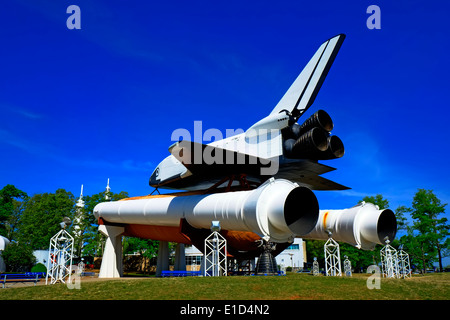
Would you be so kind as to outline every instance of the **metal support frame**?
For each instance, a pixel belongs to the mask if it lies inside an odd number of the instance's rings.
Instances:
[[[66,277],[69,283],[71,283],[72,264],[74,241],[73,237],[64,229],[62,229],[50,239],[50,243],[49,254],[47,262],[47,268],[46,283],[47,285],[50,277],[50,284],[54,284],[58,282],[65,283]]]
[[[340,255],[340,251],[339,244],[333,239],[329,233],[329,238],[325,244],[324,247],[325,260],[325,264],[326,276],[342,276],[341,268]]]
[[[312,272],[314,276],[318,276],[320,275],[319,264],[316,257],[314,257]]]
[[[389,278],[397,278],[399,277],[398,266],[398,259],[397,250],[390,245],[390,241],[386,239],[386,244],[380,251],[382,269],[382,273],[384,277]]]
[[[227,276],[227,242],[225,238],[217,231],[213,231],[205,240],[204,276]]]
[[[409,254],[403,250],[403,246],[399,246],[398,257],[398,267],[399,277],[404,278],[411,277],[411,272]]]
[[[83,259],[78,263],[77,267],[77,271],[76,271],[80,276],[84,276],[83,275],[85,271],[85,267],[86,265],[83,260],[85,259]]]
[[[344,272],[345,276],[351,277],[352,275],[352,271],[351,262],[348,258],[348,256],[344,256]]]

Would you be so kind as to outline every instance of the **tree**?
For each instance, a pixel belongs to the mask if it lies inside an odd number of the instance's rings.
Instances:
[[[403,230],[407,231],[408,223],[407,225],[407,220],[405,216],[406,213],[409,213],[409,215],[412,211],[412,209],[405,206],[400,206],[395,210],[395,214],[397,222],[397,231]]]
[[[159,241],[148,239],[144,239],[133,237],[124,237],[123,244],[124,249],[124,253],[132,253],[139,252],[141,262],[140,263],[144,262],[144,272],[149,270],[149,265],[146,263],[148,262],[157,255],[159,245]]]
[[[349,244],[345,243],[339,243],[340,247],[340,254],[342,261],[344,256],[347,256],[350,261],[351,261],[352,267],[356,272],[360,272],[360,271],[365,269],[369,266],[374,264],[378,264],[380,255],[380,251],[381,247],[380,245],[375,246],[374,250],[362,250],[355,247]]]
[[[414,223],[414,229],[417,230],[422,246],[427,245],[429,248],[437,253],[440,270],[443,270],[442,261],[442,253],[447,251],[449,243],[448,238],[450,234],[450,226],[447,218],[439,218],[439,215],[445,213],[445,208],[447,204],[442,204],[440,200],[435,195],[432,190],[419,189],[413,198],[412,207],[412,216]]]
[[[358,203],[365,202],[373,203],[373,204],[378,206],[380,210],[389,208],[389,202],[386,198],[385,200],[381,194],[377,194],[376,196],[367,196],[362,199],[363,200]]]
[[[32,197],[26,202],[26,206],[19,221],[18,234],[18,242],[29,245],[33,250],[46,249],[49,247],[50,238],[60,230],[60,223],[64,217],[68,217],[73,220],[75,209],[75,203],[73,194],[63,189],[59,189],[54,193],[49,193],[37,194]]]
[[[407,226],[407,234],[400,238],[400,243],[403,244],[405,250],[409,253],[412,266],[417,266],[425,274],[426,269],[431,266],[437,254],[435,249],[429,241],[427,241],[427,236],[422,234],[418,234],[416,230],[411,226]]]
[[[2,256],[4,260],[6,267],[8,271],[21,272],[25,272],[30,270],[32,266],[36,263],[36,258],[34,257],[32,248],[26,244],[14,242],[7,246],[5,250],[3,251]]]
[[[23,200],[26,200],[28,198],[27,194],[23,191],[16,188],[15,186],[8,184],[0,190],[0,235],[7,237],[8,239],[12,239],[16,230],[16,226],[20,215],[23,209]]]
[[[323,266],[325,261],[324,254],[324,245],[326,241],[320,240],[311,240],[307,239],[306,241],[305,239],[306,244],[307,258],[309,262],[312,262],[314,257],[316,257],[319,264]]]

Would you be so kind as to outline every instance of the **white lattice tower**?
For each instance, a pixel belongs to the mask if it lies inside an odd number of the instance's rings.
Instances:
[[[409,254],[403,250],[403,246],[402,245],[399,249],[398,254],[398,259],[399,277],[405,278],[407,277],[411,277],[411,272]]]
[[[351,277],[352,275],[352,271],[351,262],[346,255],[345,257],[344,255],[345,260],[344,258],[344,272],[345,276]]]
[[[50,284],[54,284],[58,282],[65,283],[65,279],[68,278],[69,284],[71,281],[72,265],[74,238],[64,229],[62,229],[50,239],[50,243],[49,254],[47,262],[47,270],[46,283],[47,285],[50,278]]]
[[[109,185],[109,177],[107,183],[107,184],[105,192],[105,200],[109,200],[107,201],[111,200],[111,196],[110,195],[111,189]]]
[[[342,276],[341,269],[340,254],[340,250],[339,245],[333,238],[332,240],[331,235],[324,246],[325,260],[325,264],[326,276]]]
[[[318,276],[320,275],[319,264],[316,257],[314,257],[313,266],[312,272],[314,276]]]
[[[394,278],[399,277],[398,266],[398,261],[397,250],[391,246],[389,244],[389,240],[386,240],[386,245],[380,250],[382,269],[382,273],[384,277],[389,278]]]
[[[85,201],[83,199],[83,185],[81,185],[81,191],[80,196],[75,206],[76,206],[76,212],[74,220],[73,227],[72,231],[76,240],[81,239],[82,233],[81,226],[83,218],[83,209],[85,205]]]
[[[227,276],[227,243],[225,239],[219,232],[213,231],[210,236],[205,239],[205,243],[204,276]]]

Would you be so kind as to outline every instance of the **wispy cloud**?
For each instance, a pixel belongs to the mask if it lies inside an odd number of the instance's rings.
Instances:
[[[133,160],[124,160],[120,162],[120,166],[125,170],[130,171],[142,171],[147,172],[150,170],[154,169],[154,164],[151,162],[145,161],[147,162],[141,162]]]
[[[30,119],[39,119],[43,118],[43,115],[33,112],[24,109],[18,108],[17,108],[13,111],[16,112],[18,114]]]
[[[8,144],[9,145],[34,154],[38,152],[38,148],[36,148],[36,144],[30,143],[14,134],[9,131],[2,129],[0,129],[0,143]],[[43,151],[39,151],[39,153],[41,152]]]
[[[28,119],[35,120],[44,118],[44,115],[36,112],[35,111],[31,111],[26,108],[20,107],[15,105],[3,104],[0,106],[2,110],[7,112],[9,113],[13,113],[20,116]]]
[[[371,194],[366,192],[356,191],[351,189],[349,190],[343,190],[339,193],[343,196],[348,197],[361,199],[367,196],[373,196],[376,194]]]
[[[123,160],[116,161],[96,159],[79,159],[65,158],[66,157],[58,159],[64,163],[79,167],[90,168],[99,168],[108,169],[112,171],[118,171],[116,170],[131,172],[131,171],[140,172],[148,172],[154,168],[154,163],[145,161],[144,162],[127,159]]]
[[[131,32],[129,28],[123,28],[123,26],[136,23],[129,13],[124,12],[120,15],[115,15],[115,13],[108,4],[98,1],[86,1],[80,6],[82,9],[82,16],[85,15],[95,16],[98,23],[89,23],[89,19],[82,19],[82,30],[86,28],[89,32],[78,32],[77,36],[81,37],[113,53],[128,57],[139,59],[156,63],[160,63],[166,59],[167,54],[171,54],[171,50],[163,53],[157,53],[152,47],[147,44],[151,42],[145,34],[135,31]],[[61,4],[51,0],[46,0],[35,2],[24,0],[16,0],[23,5],[37,14],[39,18],[43,17],[59,27],[64,20],[65,12],[60,13]]]
[[[71,167],[76,168],[80,167],[82,168],[97,169],[101,168],[113,171],[138,172],[148,172],[154,169],[154,163],[147,161],[138,161],[130,159],[123,159],[115,161],[114,160],[94,159],[83,156],[76,156],[64,154],[64,152],[53,145],[44,143],[37,143],[21,137],[16,134],[4,129],[0,129],[0,144],[6,144],[12,146],[30,154],[44,158]]]

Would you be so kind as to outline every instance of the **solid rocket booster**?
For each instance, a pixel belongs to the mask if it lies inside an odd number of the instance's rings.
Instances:
[[[220,221],[222,230],[252,232],[266,240],[279,243],[292,242],[295,237],[307,239],[326,240],[330,236],[335,240],[345,242],[366,250],[373,249],[376,244],[385,244],[387,239],[393,241],[397,228],[395,214],[389,209],[380,210],[374,205],[370,203],[362,203],[352,208],[340,210],[320,210],[317,200],[313,192],[309,189],[287,180],[271,178],[256,189],[248,191],[240,191],[209,194],[200,194],[191,192],[126,199],[120,201],[99,203],[94,209],[94,214],[97,219],[102,219],[106,224],[139,225],[147,226],[180,227],[180,219],[185,219],[188,224],[197,229],[209,229],[212,221]]]
[[[316,225],[319,213],[319,205],[314,193],[309,189],[287,180],[271,178],[256,189],[248,191],[242,191],[207,194],[203,194],[179,193],[175,195],[149,197],[141,199],[99,203],[94,209],[94,215],[107,223],[130,224],[176,227],[180,225],[180,220],[185,219],[192,227],[200,229],[209,229],[212,221],[220,221],[222,230],[247,231],[255,233],[265,240],[281,243],[292,242],[297,235],[309,233]]]
[[[300,236],[305,239],[326,240],[330,236],[335,240],[345,242],[366,250],[373,249],[376,244],[386,244],[386,239],[392,241],[395,237],[397,229],[397,224],[395,214],[389,209],[380,210],[375,204],[363,202],[349,209],[337,210],[320,210],[319,217],[316,225],[312,231]]]

